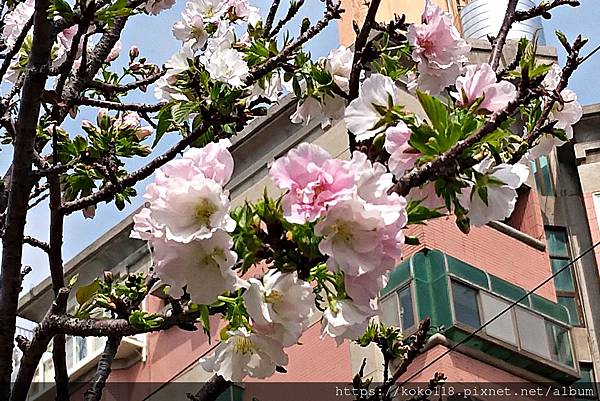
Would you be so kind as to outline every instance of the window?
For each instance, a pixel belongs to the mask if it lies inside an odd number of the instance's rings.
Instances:
[[[580,374],[581,378],[575,384],[577,391],[576,401],[598,400],[598,390],[599,389],[595,388],[596,380],[594,372],[592,363],[579,363],[580,370]]]
[[[573,357],[571,347],[570,338],[567,330],[563,327],[550,322],[546,321],[546,328],[549,339],[551,359],[565,365],[573,367]]]
[[[558,303],[566,307],[569,312],[571,325],[581,325],[581,312],[578,305],[578,300],[576,283],[573,272],[573,266],[571,266],[556,275],[554,281]],[[550,256],[551,267],[554,274],[559,271],[570,262],[570,254],[568,244],[568,237],[565,229],[557,227],[546,227],[547,248]]]
[[[548,157],[544,155],[533,161],[531,161],[531,165],[533,173],[535,178],[536,184],[537,189],[539,194],[543,196],[555,196],[554,184],[552,180],[552,175],[550,169],[549,161]]]
[[[452,282],[452,293],[455,317],[458,322],[465,324],[473,328],[479,328],[481,324],[477,300],[477,290],[471,288],[453,281]]]
[[[406,330],[414,326],[415,322],[413,303],[410,285],[392,293],[388,296],[381,300],[382,312],[382,322],[387,325],[392,326],[399,327],[403,330]]]
[[[517,336],[514,329],[515,324],[512,312],[501,313],[511,305],[508,302],[483,292],[480,292],[481,308],[483,320],[485,323],[495,318],[485,329],[486,334],[499,339],[513,345],[518,345]]]
[[[595,193],[593,196],[593,204],[594,202],[596,220],[598,225],[598,229],[600,230],[600,193]]]

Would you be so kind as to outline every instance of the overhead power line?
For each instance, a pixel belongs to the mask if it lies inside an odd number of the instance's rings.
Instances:
[[[428,368],[432,366],[440,360],[474,337],[478,333],[482,331],[486,327],[510,310],[516,306],[522,301],[545,285],[576,262],[595,249],[600,244],[599,240],[567,264],[559,269],[532,289],[518,299],[513,302],[508,306],[484,324],[475,330],[463,339],[449,348],[433,360],[422,367],[416,372],[406,379],[396,386],[401,386],[407,383]]]

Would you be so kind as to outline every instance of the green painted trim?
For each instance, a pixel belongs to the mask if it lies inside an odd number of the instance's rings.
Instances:
[[[484,271],[468,264],[456,258],[447,255],[448,272],[460,278],[481,288],[488,290],[490,289],[489,284],[488,278],[488,274]]]
[[[489,275],[490,286],[491,292],[502,296],[513,301],[517,301],[519,299],[523,297],[527,294],[526,290],[507,281],[493,275]],[[519,303],[525,306],[530,307],[530,302],[528,296]]]
[[[396,289],[405,285],[412,277],[411,272],[411,258],[404,261],[394,270],[390,274],[388,280],[388,284],[380,292],[380,296],[382,297],[386,295]]]
[[[563,305],[556,303],[536,294],[529,295],[531,305],[531,309],[537,312],[555,319],[565,324],[566,325],[570,325],[570,320],[568,310]]]

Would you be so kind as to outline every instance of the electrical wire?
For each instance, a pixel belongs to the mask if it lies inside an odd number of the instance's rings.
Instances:
[[[567,264],[559,269],[532,289],[518,299],[513,302],[503,310],[460,341],[449,348],[444,352],[421,368],[399,384],[396,386],[401,386],[407,383],[428,368],[458,348],[459,346],[464,344],[482,330],[507,312],[516,306],[522,301],[545,285],[576,262],[595,249],[600,243],[600,241],[598,241]]]

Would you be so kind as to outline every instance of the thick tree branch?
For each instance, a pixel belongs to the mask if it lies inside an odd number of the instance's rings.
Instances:
[[[84,401],[100,401],[105,384],[111,372],[111,367],[118,350],[122,337],[116,336],[108,336],[105,347],[97,366],[97,370],[96,372],[90,381],[91,383],[90,387],[85,392],[84,397]]]
[[[231,386],[231,382],[227,381],[223,377],[218,375],[214,375],[208,382],[206,382],[200,390],[194,394],[187,394],[188,399],[192,401],[212,401],[216,400],[219,396]]]
[[[51,31],[51,22],[48,17],[49,0],[35,0],[34,31],[31,52],[26,74],[27,78],[24,82],[17,122],[17,134],[14,143],[11,183],[6,218],[5,234],[3,238],[2,261],[0,273],[0,399],[5,400],[9,399],[12,367],[12,357],[19,292],[21,288],[21,270],[24,230],[30,193],[33,185],[32,172],[32,164],[37,123],[41,104],[41,96],[47,80],[52,40]]]
[[[36,238],[29,236],[24,236],[23,241],[24,243],[34,247],[38,248],[47,253],[51,252],[50,251],[50,245],[46,242],[40,240]]]

